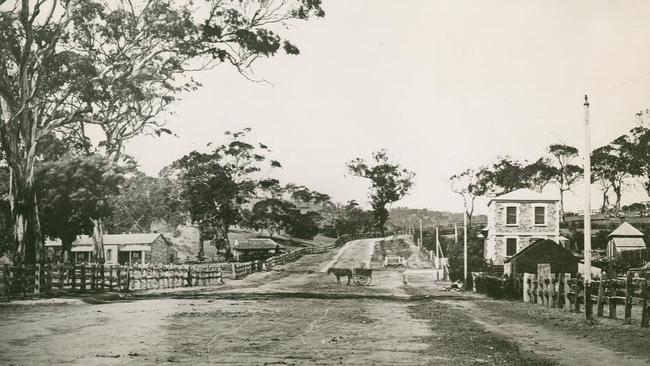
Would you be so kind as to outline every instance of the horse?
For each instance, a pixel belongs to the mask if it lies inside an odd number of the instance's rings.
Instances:
[[[348,279],[347,285],[350,285],[350,281],[352,280],[352,276],[353,274],[351,269],[343,268],[336,268],[330,267],[327,272],[328,275],[332,273],[336,276],[337,284],[341,286],[341,282],[340,278],[346,276]]]

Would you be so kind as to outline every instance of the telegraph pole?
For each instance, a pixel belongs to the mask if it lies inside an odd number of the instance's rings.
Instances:
[[[464,228],[464,245],[463,249],[464,267],[464,288],[467,289],[467,280],[468,268],[467,247],[467,241],[468,243],[467,234],[467,214],[464,210],[464,222],[463,220]]]
[[[593,320],[593,309],[591,305],[591,221],[591,169],[590,152],[591,154],[590,139],[589,112],[589,103],[587,95],[585,95],[584,108],[585,132],[584,170],[585,193],[584,229],[584,270],[585,294],[585,316],[588,321]]]

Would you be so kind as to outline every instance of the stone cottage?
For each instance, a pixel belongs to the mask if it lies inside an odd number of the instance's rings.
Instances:
[[[491,198],[488,203],[488,215],[487,234],[484,245],[484,256],[487,261],[495,265],[503,265],[504,261],[540,239],[550,239],[557,243],[560,241],[560,203],[559,192],[546,191],[540,192],[528,189],[520,189]]]

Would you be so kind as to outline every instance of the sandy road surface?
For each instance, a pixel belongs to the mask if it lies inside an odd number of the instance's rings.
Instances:
[[[47,303],[0,306],[0,364],[31,365],[64,363],[74,365],[152,365],[156,364],[229,365],[433,365],[497,364],[502,365],[572,363],[581,352],[600,352],[621,365],[630,360],[583,340],[581,349],[565,348],[561,352],[539,351],[545,358],[535,356],[535,342],[548,346],[545,332],[529,334],[521,352],[507,340],[508,332],[518,330],[503,327],[505,320],[487,316],[474,306],[483,300],[479,297],[441,292],[442,284],[433,282],[424,269],[374,272],[373,286],[336,286],[335,279],[318,271],[330,263],[357,263],[371,256],[371,240],[361,240],[347,245],[339,251],[308,256],[269,272],[254,274],[243,280],[231,281],[220,287],[144,293],[129,301],[110,302],[91,305],[76,300],[73,304]],[[555,332],[552,340],[557,348],[568,335]]]

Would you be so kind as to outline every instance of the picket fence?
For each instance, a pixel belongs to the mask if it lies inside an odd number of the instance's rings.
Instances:
[[[479,273],[473,273],[475,290],[497,299],[511,299],[544,306],[551,308],[557,308],[575,312],[580,312],[585,303],[585,295],[592,313],[595,304],[597,317],[603,317],[605,304],[609,311],[608,318],[617,319],[617,305],[624,305],[624,324],[632,324],[633,306],[640,306],[641,319],[639,323],[641,327],[648,327],[650,320],[650,306],[648,302],[650,279],[650,273],[640,272],[636,277],[633,271],[628,272],[626,277],[607,278],[605,273],[601,279],[592,281],[589,291],[586,295],[583,280],[564,273],[556,274],[550,273],[550,267],[539,269],[538,274],[518,274],[510,276],[495,276]]]
[[[311,252],[309,248],[303,248],[263,260],[239,263],[212,263],[185,265],[139,265],[129,266],[93,264],[43,264],[11,266],[4,265],[0,274],[0,297],[7,299],[32,295],[60,295],[64,293],[113,292],[215,285],[223,283],[224,273],[228,273],[232,279],[241,279],[252,273],[270,270],[274,267],[294,261]]]

